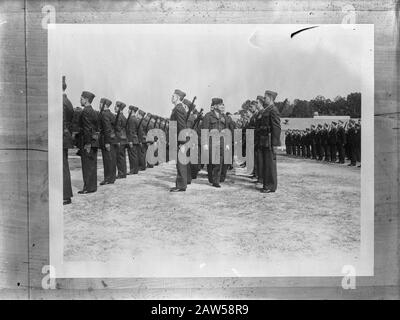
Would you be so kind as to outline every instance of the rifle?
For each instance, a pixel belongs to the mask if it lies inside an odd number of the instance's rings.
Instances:
[[[145,131],[147,135],[148,128],[152,118],[153,118],[153,115],[150,114],[149,120],[148,120]]]
[[[194,129],[200,120],[202,116],[203,110],[203,108],[201,108],[196,119],[195,120],[192,126],[192,129]]]
[[[140,120],[138,126],[139,128],[141,124],[146,115],[146,113]]]
[[[114,126],[115,128],[118,122],[121,110],[119,106],[118,105],[118,109],[114,124]]]
[[[195,96],[192,101],[190,106],[189,109],[186,120],[186,124],[189,119],[189,115],[190,116],[192,109],[193,111],[193,107],[195,100],[198,98]]]

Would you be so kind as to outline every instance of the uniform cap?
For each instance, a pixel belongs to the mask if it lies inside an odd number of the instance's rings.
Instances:
[[[260,95],[258,95],[256,99],[257,100],[258,100],[262,103],[266,102],[265,101],[264,97]]]
[[[138,107],[130,105],[129,108],[129,110],[132,110],[133,112],[137,112],[138,108]]]
[[[186,95],[186,93],[178,89],[175,89],[174,94],[176,94],[180,97],[181,101]]]
[[[116,107],[120,109],[122,111],[126,106],[126,104],[122,102],[118,101],[116,101]]]
[[[93,100],[95,96],[94,94],[88,91],[83,91],[81,95],[84,98],[88,99],[88,100],[90,104]]]
[[[219,98],[212,98],[211,106],[222,104],[223,104],[223,99]]]
[[[107,106],[108,108],[112,103],[112,101],[106,98],[101,98],[100,100],[100,104],[103,104]]]
[[[272,98],[274,102],[277,95],[277,93],[273,91],[267,90],[265,91],[265,95],[268,95],[272,97]]]

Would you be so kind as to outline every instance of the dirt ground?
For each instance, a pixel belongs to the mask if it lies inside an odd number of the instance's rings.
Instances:
[[[198,179],[194,180],[185,193],[170,193],[169,188],[175,184],[175,166],[171,163],[166,163],[117,181],[114,185],[100,186],[95,194],[81,195],[75,193],[82,188],[80,161],[77,157],[70,160],[74,196],[72,205],[64,206],[64,261],[124,261],[135,262],[139,275],[182,276],[226,276],[230,275],[257,276],[292,274],[296,275],[340,273],[341,265],[355,263],[359,259],[360,243],[360,169],[344,165],[324,163],[278,155],[278,191],[272,194],[261,194],[243,169],[237,168],[229,172],[227,180],[219,190],[209,185],[205,171],[201,171]],[[102,180],[103,173],[99,157],[98,181]]]

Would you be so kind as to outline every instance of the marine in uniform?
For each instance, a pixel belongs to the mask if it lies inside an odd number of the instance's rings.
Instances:
[[[325,156],[324,160],[328,162],[329,160],[330,162],[330,155],[329,138],[328,127],[329,127],[327,123],[326,124],[325,122],[324,127],[321,131],[321,140],[322,146],[324,150],[324,154]]]
[[[262,112],[262,117],[260,131],[260,141],[259,143],[261,148],[263,167],[262,171],[263,185],[261,192],[266,193],[275,192],[277,188],[277,168],[275,147],[280,146],[280,141],[281,129],[279,112],[274,103],[277,93],[269,90],[266,90],[264,98],[264,109]]]
[[[186,123],[187,118],[187,114],[182,102],[186,95],[187,94],[177,88],[172,95],[171,101],[174,106],[170,117],[170,121],[177,121],[177,134],[178,138],[181,130],[186,129],[187,124]],[[172,192],[182,192],[186,191],[188,178],[187,175],[188,174],[187,165],[183,164],[179,161],[179,152],[185,152],[183,145],[187,142],[178,140],[178,153],[176,161],[176,166],[177,172],[175,186],[169,190]]]
[[[345,130],[343,126],[343,121],[341,120],[340,119],[338,123],[337,136],[337,146],[338,154],[339,158],[338,163],[344,164],[345,162],[345,152],[346,138],[346,134]]]
[[[84,184],[83,189],[77,192],[80,194],[92,193],[97,191],[97,152],[99,145],[98,120],[98,113],[92,108],[91,104],[95,96],[93,93],[87,91],[83,91],[81,97],[80,102],[83,108],[82,113],[81,111],[79,121],[80,135],[80,141],[79,145],[82,167],[83,180]]]
[[[144,130],[144,127],[146,122],[145,117],[146,119],[146,113],[142,110],[139,109],[138,112],[139,123],[138,124],[138,129],[137,133],[139,142],[139,170],[141,171],[145,171],[146,169],[146,153],[147,149],[146,138]]]
[[[72,104],[68,98],[65,92],[67,86],[65,82],[65,76],[62,77],[63,81],[62,88],[64,93],[63,94],[63,204],[65,205],[71,203],[72,191],[71,179],[69,166],[68,159],[68,149],[73,148],[72,127],[72,123],[74,114],[74,110]]]
[[[337,158],[337,129],[336,127],[337,123],[333,121],[331,124],[331,127],[329,131],[328,137],[328,141],[330,149],[330,161],[332,162],[336,162]]]
[[[104,180],[100,182],[100,185],[113,184],[116,179],[116,169],[117,171],[116,163],[117,155],[119,150],[118,143],[114,127],[115,118],[114,114],[110,111],[110,107],[112,103],[109,99],[103,97],[100,103],[101,104],[100,117],[100,145],[102,154],[104,173]]]
[[[138,174],[139,170],[139,156],[140,152],[139,133],[140,128],[139,124],[139,120],[136,115],[138,111],[138,107],[133,106],[129,106],[130,111],[127,119],[127,123],[126,127],[128,143],[128,154],[130,170],[128,175],[134,174]]]
[[[214,187],[219,188],[221,187],[220,184],[222,168],[224,163],[224,142],[222,137],[220,138],[219,151],[219,164],[216,157],[217,153],[215,149],[219,147],[214,145],[213,145],[211,136],[208,141],[204,142],[201,142],[206,144],[204,144],[202,150],[206,152],[207,150],[209,153],[209,164],[207,164],[208,180]],[[210,131],[214,129],[218,130],[220,132],[226,128],[226,123],[225,118],[221,113],[219,107],[223,104],[223,100],[220,98],[212,98],[211,106],[211,110],[204,116],[202,124],[202,129],[207,129]]]
[[[350,162],[349,166],[356,166],[357,159],[356,150],[356,131],[355,127],[354,120],[350,120],[348,124],[347,140],[347,144],[349,149]]]
[[[118,172],[117,179],[126,178],[127,173],[126,158],[126,148],[128,143],[127,139],[126,128],[126,118],[123,113],[124,108],[127,106],[124,102],[117,101],[115,105],[115,111],[116,115],[114,125],[115,133],[118,141],[119,149],[117,155],[117,170]]]
[[[311,125],[310,135],[310,139],[311,155],[312,159],[317,159],[316,144],[316,134],[315,125]]]

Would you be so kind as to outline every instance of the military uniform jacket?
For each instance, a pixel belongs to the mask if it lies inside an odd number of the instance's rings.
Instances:
[[[107,144],[114,144],[118,143],[114,127],[115,117],[115,116],[109,109],[102,111],[100,118],[100,125],[101,131],[100,129],[101,141],[100,146],[103,147]]]
[[[348,129],[347,136],[347,143],[350,145],[354,146],[356,143],[356,132],[354,127],[352,127]]]
[[[139,127],[139,121],[137,117],[135,116],[130,116],[128,121],[127,122],[127,128],[126,126],[127,136],[128,142],[132,143],[135,145],[139,144],[139,130],[143,130],[140,128]]]
[[[96,111],[90,106],[85,106],[80,114],[79,120],[80,136],[81,142],[80,147],[89,144],[93,147],[98,147],[98,137],[96,133],[98,132],[98,115]]]
[[[219,131],[221,131],[226,128],[226,120],[224,116],[219,114],[219,118],[214,111],[210,111],[204,116],[202,124],[202,128],[212,130],[212,129],[216,129]]]
[[[181,102],[173,108],[170,118],[170,121],[176,121],[177,123],[177,134],[179,138],[179,135],[180,131],[187,128],[186,120],[187,114],[185,109]],[[187,142],[186,141],[186,138],[184,141],[177,141],[183,143]]]
[[[343,127],[339,127],[337,133],[337,144],[340,145],[345,145],[346,143],[346,136],[345,129]]]
[[[65,94],[63,94],[63,148],[65,149],[69,148],[73,148],[72,129],[72,123],[74,114],[74,110],[72,104]]]
[[[336,145],[337,143],[337,130],[336,128],[332,128],[329,132],[328,139],[328,143],[331,145]]]
[[[287,135],[286,133],[285,140],[285,144],[289,146],[290,146],[292,142],[291,140],[292,138],[290,133],[288,133]]]
[[[327,145],[328,143],[328,130],[326,129],[322,129],[321,132],[321,144],[323,145]]]
[[[260,143],[259,141],[261,147],[280,146],[281,144],[280,140],[281,130],[279,111],[273,103],[272,105],[268,106],[261,112],[260,129]],[[268,135],[271,134],[271,140],[269,141]]]
[[[316,132],[315,130],[311,130],[310,135],[310,144],[312,144],[312,145],[316,144]]]
[[[126,124],[126,118],[121,112],[116,120],[115,127],[115,132],[117,139],[118,142],[123,145],[126,144],[127,144],[128,140],[127,141]]]

